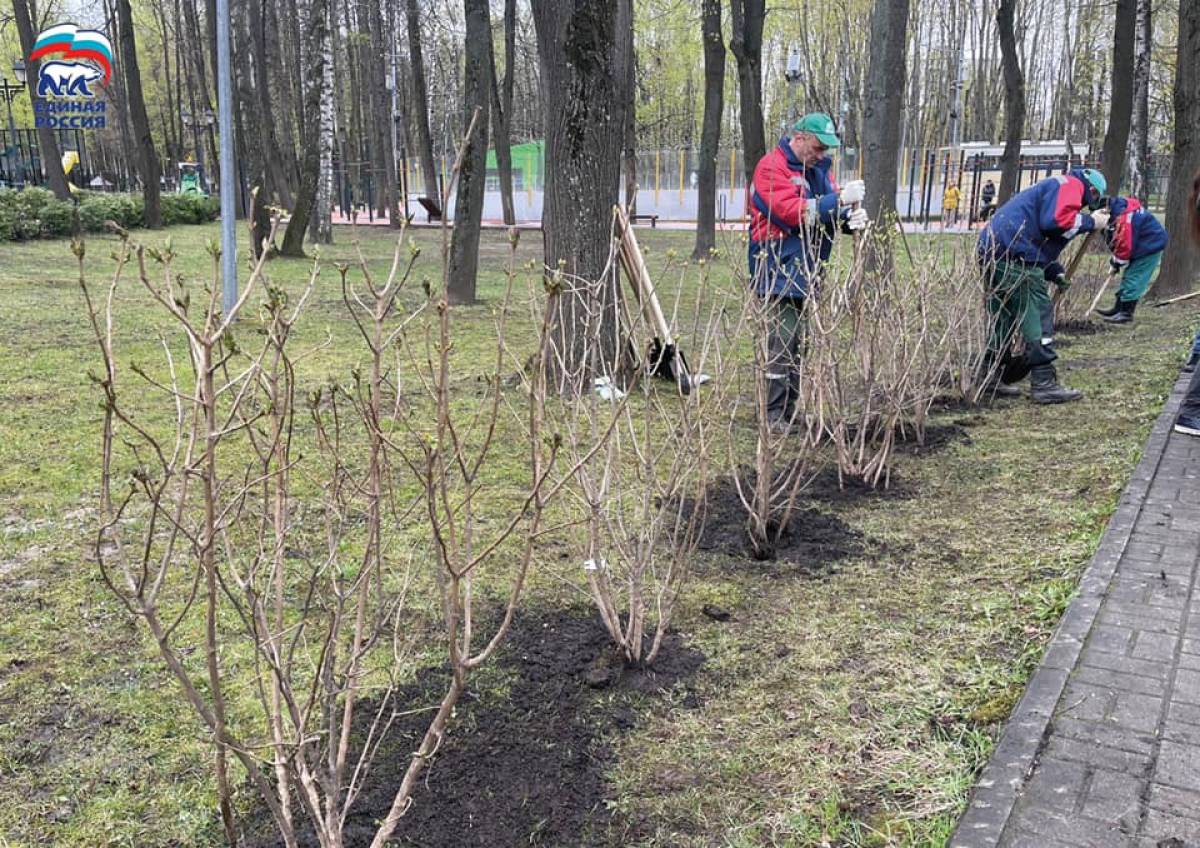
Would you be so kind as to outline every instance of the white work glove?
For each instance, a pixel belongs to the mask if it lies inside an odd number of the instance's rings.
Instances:
[[[1106,228],[1110,220],[1110,213],[1105,209],[1100,209],[1091,213],[1091,216],[1094,223],[1095,230],[1099,231]]]
[[[843,205],[847,206],[862,202],[865,196],[865,183],[861,180],[851,180],[842,187],[839,193],[839,202]]]
[[[845,219],[847,229],[853,232],[857,232],[865,229],[869,221],[869,217],[866,211],[860,208],[850,210]]]

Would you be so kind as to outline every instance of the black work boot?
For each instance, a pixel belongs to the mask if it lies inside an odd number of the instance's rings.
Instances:
[[[1198,365],[1200,365],[1200,352],[1193,350],[1190,354],[1182,369],[1183,373],[1193,373]]]
[[[1123,301],[1117,296],[1112,307],[1107,309],[1097,309],[1096,313],[1106,319],[1120,312],[1122,307]]]
[[[1054,404],[1074,401],[1083,397],[1083,392],[1058,385],[1056,371],[1052,364],[1037,365],[1030,372],[1031,388],[1031,398],[1033,402],[1041,404]]]
[[[1132,323],[1133,319],[1133,315],[1138,301],[1118,301],[1118,306],[1117,311],[1110,315],[1105,316],[1104,320],[1109,323],[1118,324]]]

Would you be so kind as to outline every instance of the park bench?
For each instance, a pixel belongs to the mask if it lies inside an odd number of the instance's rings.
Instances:
[[[652,229],[656,228],[657,221],[660,216],[657,214],[635,214],[630,216],[630,222],[635,223],[642,221],[649,220]]]

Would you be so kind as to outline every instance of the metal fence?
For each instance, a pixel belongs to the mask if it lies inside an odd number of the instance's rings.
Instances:
[[[973,223],[984,214],[983,187],[989,179],[998,187],[1000,175],[998,155],[962,150],[917,148],[902,151],[898,168],[895,207],[902,218],[929,226],[942,219],[945,190],[954,184],[962,194],[957,211],[961,223]],[[635,155],[638,212],[665,220],[694,221],[698,211],[699,151],[692,147],[641,149]],[[135,169],[102,145],[90,143],[86,131],[57,130],[62,151],[78,151],[80,161],[69,179],[82,189],[133,191],[138,185]],[[368,161],[342,161],[343,147],[334,154],[334,204],[343,216],[355,211],[369,218],[375,217],[385,176]],[[8,130],[0,130],[0,185],[44,185],[36,130],[22,129],[11,139]],[[716,219],[732,222],[744,218],[746,207],[745,161],[741,149],[724,147],[717,155]],[[523,155],[513,172],[515,209],[518,220],[541,220],[546,163],[538,156]],[[452,164],[448,157],[439,157],[435,166],[439,187],[425,186],[420,160],[404,156],[396,165],[409,212],[421,212],[416,201],[423,196],[438,196]],[[1065,155],[1022,156],[1019,166],[1019,189],[1066,169]],[[1165,198],[1171,163],[1171,155],[1153,155],[1148,176],[1150,206],[1161,206]],[[489,220],[502,218],[498,172],[489,164],[483,216]],[[842,181],[860,175],[857,158],[852,150],[835,152],[834,171]],[[176,188],[178,173],[164,168],[163,185],[168,191]],[[1074,158],[1073,165],[1099,166],[1098,160]],[[246,196],[245,174],[240,179],[243,204]],[[209,174],[204,184],[215,188],[215,174]],[[453,215],[453,196],[448,213]]]

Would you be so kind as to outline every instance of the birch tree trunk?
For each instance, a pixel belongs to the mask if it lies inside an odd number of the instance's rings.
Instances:
[[[320,156],[319,173],[316,196],[310,230],[310,240],[320,244],[332,244],[333,240],[331,221],[333,193],[333,160],[334,118],[337,98],[334,88],[332,10],[327,7],[325,36],[321,48],[323,55],[323,76],[318,137]]]
[[[1150,63],[1153,46],[1152,0],[1137,0],[1138,35],[1135,47],[1134,76],[1134,93],[1129,158],[1130,192],[1146,205],[1149,198],[1149,103]]]

